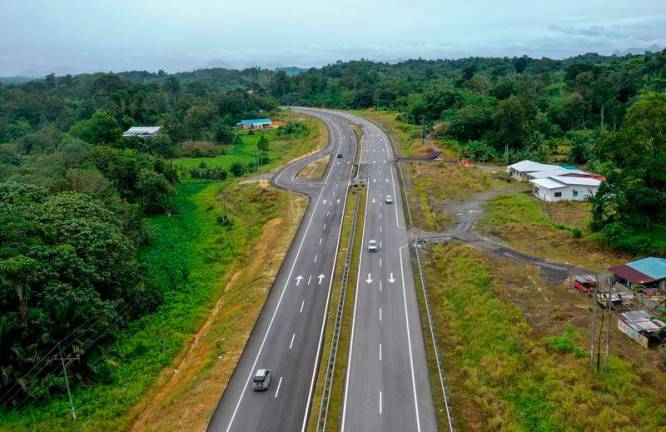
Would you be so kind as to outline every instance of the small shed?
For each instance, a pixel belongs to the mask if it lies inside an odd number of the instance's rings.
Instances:
[[[123,133],[123,137],[133,137],[148,138],[156,136],[162,128],[162,126],[135,126],[130,128]]]
[[[653,344],[659,344],[666,340],[666,323],[658,319],[653,317],[647,312],[642,310],[620,313],[618,323],[618,330],[625,334],[646,348]]]
[[[246,129],[264,129],[272,127],[272,121],[266,117],[262,119],[252,119],[242,120],[236,125]]]

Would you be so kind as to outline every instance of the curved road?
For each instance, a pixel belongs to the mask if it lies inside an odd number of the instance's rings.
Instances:
[[[345,113],[320,109],[294,108],[323,120],[329,131],[329,146],[324,150],[288,165],[273,178],[275,186],[310,195],[310,204],[228,386],[208,426],[208,431],[304,431],[308,417],[323,341],[324,322],[329,303],[332,279],[340,240],[341,226],[356,148],[356,139],[348,121],[359,125],[364,130],[359,178],[368,182],[368,199],[363,236],[364,248],[361,256],[343,408],[342,431],[436,431],[436,424],[412,270],[401,200],[389,139],[381,129],[367,120]],[[302,167],[328,153],[332,154],[323,182],[300,182],[295,177]],[[257,368],[271,368],[274,380],[266,393],[254,393],[251,388],[251,378]],[[376,239],[380,246],[378,253],[369,254],[364,250],[368,239]],[[394,204],[384,204],[384,196],[393,195]]]
[[[290,164],[275,176],[273,182],[276,186],[306,194],[311,197],[310,204],[274,283],[270,293],[227,388],[208,426],[208,431],[301,431],[307,420],[322,343],[324,324],[341,231],[341,225],[356,149],[356,139],[349,125],[334,115],[314,110],[297,109],[322,119],[329,131],[329,146],[323,151]],[[302,167],[328,153],[342,153],[342,158],[332,157],[322,182],[297,182],[294,176]],[[270,368],[273,374],[273,381],[268,392],[256,393],[251,389],[251,379],[256,368]]]

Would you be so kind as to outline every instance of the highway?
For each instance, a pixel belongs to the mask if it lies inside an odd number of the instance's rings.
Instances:
[[[208,431],[304,431],[307,422],[323,340],[324,320],[330,299],[331,283],[338,249],[347,188],[350,183],[356,143],[352,129],[343,119],[359,125],[363,131],[358,179],[367,182],[368,192],[358,277],[342,414],[342,431],[436,431],[436,422],[407,235],[393,153],[387,135],[374,123],[347,113],[320,109],[296,108],[322,120],[329,130],[329,147],[319,154],[309,156],[286,167],[273,178],[276,186],[310,195],[310,204],[244,351],[208,427]],[[300,182],[294,178],[300,169],[327,152],[333,154],[322,182]],[[271,368],[274,382],[266,393],[254,393],[251,388],[251,379],[256,368]],[[375,253],[367,252],[367,242],[375,239],[380,249]],[[385,203],[386,194],[393,197],[393,204]],[[339,151],[343,158],[334,157]]]
[[[362,127],[363,133],[359,171],[360,180],[367,179],[368,192],[363,235],[364,249],[361,254],[357,283],[351,340],[343,403],[342,431],[436,431],[437,427],[419,313],[401,195],[394,160],[393,150],[388,137],[382,129],[370,121],[344,113],[339,114]],[[376,253],[368,252],[367,245],[370,240],[376,240],[380,249]],[[392,195],[393,204],[384,203],[387,195]]]
[[[300,108],[298,110],[316,116],[325,123],[329,131],[329,146],[323,151],[290,164],[274,176],[273,183],[279,187],[307,194],[310,198],[310,203],[257,322],[228,385],[208,426],[208,431],[300,431],[304,429],[311,401],[323,339],[324,321],[330,298],[331,285],[339,245],[342,219],[356,151],[356,140],[352,129],[340,117],[324,112]],[[333,154],[322,182],[299,182],[295,176],[302,167],[328,153]],[[273,382],[267,392],[254,392],[251,387],[251,380],[257,368],[270,368],[273,375]],[[342,153],[342,158],[336,158],[338,152]]]

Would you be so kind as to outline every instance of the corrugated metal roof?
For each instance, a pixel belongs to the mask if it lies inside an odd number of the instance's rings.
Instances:
[[[525,160],[508,166],[509,169],[513,169],[517,171],[524,172],[546,171],[561,168],[556,165],[545,164],[528,160]]]
[[[568,185],[587,186],[598,186],[602,183],[600,180],[590,177],[570,176],[563,176],[551,176],[552,179],[564,184]]]
[[[559,182],[550,178],[542,178],[538,179],[530,180],[529,182],[538,186],[541,187],[548,189],[557,189],[566,187],[566,185]]]
[[[161,126],[133,126],[135,127],[130,127],[126,132],[125,130],[124,134],[154,134],[158,132],[161,128]]]
[[[529,172],[527,176],[534,179],[551,177],[561,175],[568,174],[574,172],[574,171],[561,168],[556,169],[543,171]]]
[[[616,275],[623,279],[627,280],[633,284],[640,285],[653,282],[655,280],[649,276],[633,268],[623,264],[611,267],[611,271]]]
[[[252,119],[242,120],[241,119],[240,124],[246,125],[244,124],[266,124],[271,123],[271,120],[267,118],[262,118],[264,119]]]
[[[620,314],[620,320],[633,329],[639,332],[644,331],[650,333],[660,329],[666,326],[666,324],[660,320],[652,317],[650,314],[643,310],[639,310],[637,311],[631,311]]]
[[[666,259],[653,257],[649,257],[643,259],[626,263],[626,265],[632,268],[637,271],[649,276],[654,280],[658,280],[666,278]]]

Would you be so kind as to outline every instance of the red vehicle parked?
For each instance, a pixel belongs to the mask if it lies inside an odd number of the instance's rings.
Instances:
[[[579,275],[574,277],[571,281],[571,286],[576,289],[584,293],[590,293],[596,290],[597,286],[597,282],[595,277],[591,275]]]

